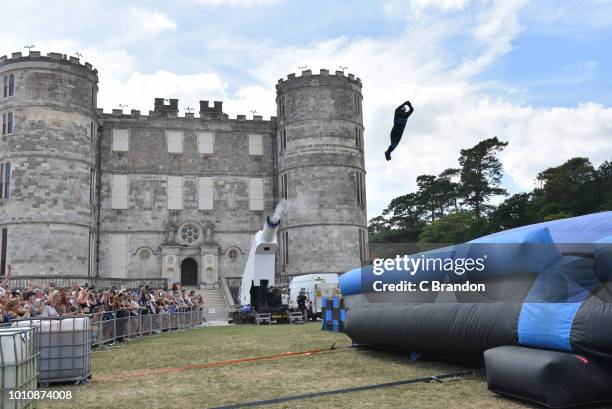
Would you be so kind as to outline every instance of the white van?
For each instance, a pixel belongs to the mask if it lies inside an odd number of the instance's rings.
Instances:
[[[338,279],[338,275],[333,273],[324,273],[320,274],[310,274],[294,277],[291,281],[289,288],[289,308],[298,308],[297,298],[303,288],[307,299],[306,304],[307,308],[309,301],[312,301],[312,312],[314,317],[321,318],[322,298],[326,297],[330,298],[339,293]]]

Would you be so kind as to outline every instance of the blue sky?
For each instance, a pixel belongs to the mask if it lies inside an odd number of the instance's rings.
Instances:
[[[195,107],[199,99],[222,99],[230,117],[255,109],[266,117],[274,114],[274,85],[277,79],[305,65],[317,72],[319,68],[337,69],[341,64],[363,79],[368,208],[370,217],[377,216],[393,197],[414,190],[417,174],[435,174],[457,164],[458,151],[494,134],[511,143],[501,156],[505,171],[504,184],[511,192],[531,189],[537,172],[578,155],[590,157],[596,166],[612,156],[612,52],[612,0],[505,1],[467,0],[321,1],[263,0],[73,1],[3,0],[3,15],[20,17],[4,19],[0,42],[0,54],[22,51],[25,44],[33,44],[42,52],[80,53],[100,71],[99,105],[109,111],[120,103],[145,112],[152,108],[153,97],[180,98],[180,108]],[[393,161],[385,163],[382,153],[387,145],[393,107],[410,97],[416,109]]]

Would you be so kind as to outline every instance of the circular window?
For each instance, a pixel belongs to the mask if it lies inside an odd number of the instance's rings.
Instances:
[[[231,260],[234,261],[238,258],[238,253],[237,249],[233,248],[228,251],[228,255]]]
[[[180,228],[179,233],[181,241],[188,245],[194,244],[194,243],[198,242],[201,235],[200,229],[197,225],[189,223],[184,225]]]
[[[139,252],[139,257],[143,260],[147,260],[150,258],[151,254],[150,250],[145,248],[146,249],[141,249]]]

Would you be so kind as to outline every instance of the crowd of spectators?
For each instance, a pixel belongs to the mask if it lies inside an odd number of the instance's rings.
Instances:
[[[52,283],[44,287],[33,284],[21,289],[12,289],[8,286],[12,269],[9,264],[7,274],[0,284],[0,323],[34,317],[50,317],[90,315],[94,320],[145,314],[170,313],[195,309],[200,309],[202,305],[202,297],[193,290],[188,292],[175,283],[169,291],[158,288],[151,288],[147,285],[141,286],[135,289],[115,288],[98,289],[87,284],[83,286],[76,285],[66,288],[58,288]]]

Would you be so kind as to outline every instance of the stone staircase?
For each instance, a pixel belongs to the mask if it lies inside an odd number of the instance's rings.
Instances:
[[[221,288],[215,288],[213,289],[205,288],[203,289],[195,290],[202,295],[204,310],[204,315],[208,323],[209,322],[227,322],[229,317],[228,314],[228,307],[223,292]]]

